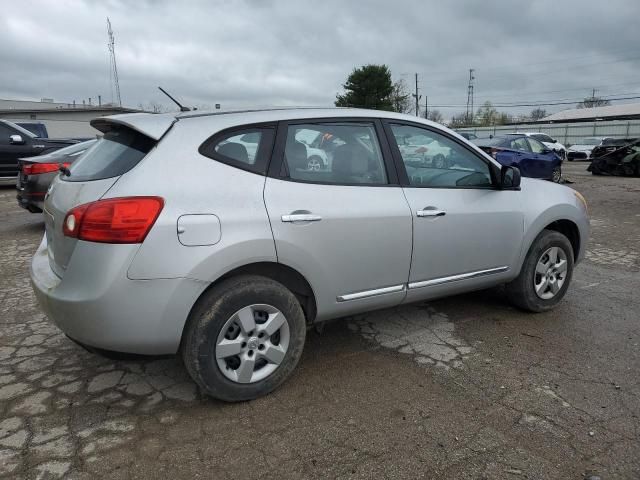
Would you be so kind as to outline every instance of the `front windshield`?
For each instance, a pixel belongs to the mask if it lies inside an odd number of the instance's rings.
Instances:
[[[589,138],[584,138],[579,141],[578,144],[583,145],[599,145],[602,139],[593,137],[587,137]]]
[[[546,142],[553,143],[553,141],[549,136],[542,134],[532,134],[531,137],[541,142]]]

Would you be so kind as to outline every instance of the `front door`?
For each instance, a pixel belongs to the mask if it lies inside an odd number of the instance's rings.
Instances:
[[[274,236],[278,261],[297,270],[309,281],[316,297],[319,320],[346,315],[352,312],[399,304],[404,299],[411,260],[412,222],[410,211],[389,159],[385,162],[382,152],[389,148],[379,142],[381,128],[379,122],[362,120],[355,121],[329,120],[325,122],[289,123],[280,124],[273,163],[265,187],[264,196]],[[325,158],[331,157],[332,161],[320,166],[310,165],[309,158],[325,145],[332,150],[323,153]],[[313,131],[321,141],[315,141]]]
[[[513,270],[521,249],[523,237],[523,217],[520,210],[520,196],[518,191],[503,191],[493,188],[488,160],[455,139],[435,130],[408,124],[388,123],[387,134],[393,139],[422,134],[430,137],[440,145],[447,147],[448,153],[446,160],[440,168],[431,162],[403,156],[402,151],[394,149],[406,197],[411,208],[413,220],[413,251],[407,301],[477,288],[499,282],[513,275]]]

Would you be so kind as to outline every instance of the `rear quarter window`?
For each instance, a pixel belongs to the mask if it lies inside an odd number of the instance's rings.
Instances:
[[[214,160],[251,172],[265,175],[273,146],[275,134],[275,126],[251,126],[237,127],[217,133],[205,141],[199,148],[199,153]]]
[[[140,162],[155,145],[156,141],[142,134],[127,128],[114,128],[106,133],[100,140],[70,167],[70,175],[62,177],[64,181],[79,182],[98,180],[120,176],[129,171]]]

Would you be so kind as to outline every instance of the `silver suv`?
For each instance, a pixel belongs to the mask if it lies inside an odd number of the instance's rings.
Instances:
[[[95,119],[92,123],[105,137],[52,183],[44,203],[46,234],[32,261],[31,277],[39,302],[48,315],[72,340],[95,349],[144,354],[181,354],[189,372],[205,393],[228,402],[252,399],[276,389],[291,373],[301,356],[307,328],[312,324],[365,311],[505,284],[509,299],[520,308],[536,312],[552,309],[566,294],[575,264],[583,258],[589,231],[586,204],[582,195],[562,185],[522,178],[515,167],[503,167],[459,135],[439,125],[413,117],[386,112],[350,109],[278,109],[224,113],[132,114]],[[301,141],[312,131],[321,137],[314,149],[322,149],[331,162],[310,168],[308,145]],[[419,136],[426,139],[420,155],[398,148],[401,139]],[[435,163],[428,151],[431,144],[442,146],[448,161]]]

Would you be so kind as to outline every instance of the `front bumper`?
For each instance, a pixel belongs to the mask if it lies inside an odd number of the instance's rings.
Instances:
[[[586,160],[590,157],[589,156],[588,152],[580,151],[573,151],[569,150],[567,154],[568,159],[571,160]]]
[[[78,242],[63,278],[58,277],[50,267],[45,236],[33,258],[30,272],[32,283],[38,302],[49,318],[66,334],[81,343],[97,348],[120,352],[142,354],[173,354],[178,350],[184,325],[192,306],[206,287],[206,283],[183,278],[147,280],[129,280],[125,275],[131,260],[137,251],[138,245],[110,245],[87,242]]]

